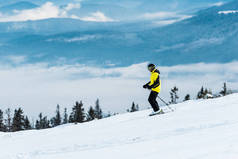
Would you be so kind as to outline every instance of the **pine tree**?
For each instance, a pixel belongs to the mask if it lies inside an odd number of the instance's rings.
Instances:
[[[136,106],[134,102],[133,101],[130,112],[135,112],[139,110],[139,108],[138,103]]]
[[[72,122],[78,123],[77,122],[81,123],[84,122],[85,116],[83,105],[82,101],[79,102],[81,103],[77,102],[76,101],[76,105],[72,108],[72,112],[69,118],[69,122],[73,123]]]
[[[227,91],[227,87],[225,82],[222,90],[220,93],[221,95],[226,96],[228,94]]]
[[[91,105],[90,107],[87,114],[87,121],[90,121],[95,119],[96,117],[95,111]]]
[[[54,119],[54,126],[57,126],[61,124],[61,118],[60,111],[60,107],[58,104],[56,110],[56,115]]]
[[[102,119],[103,118],[103,114],[99,104],[99,99],[97,99],[95,105],[95,118],[100,119]]]
[[[45,116],[44,118],[43,116],[42,123],[42,129],[51,128],[50,123],[50,122],[47,118],[47,116]]]
[[[43,129],[50,128],[50,122],[47,118],[47,116],[43,117],[42,113],[40,113],[39,116],[39,120],[36,120],[36,125],[35,123],[36,127],[35,125],[36,129]]]
[[[204,91],[204,89],[203,85],[200,91],[199,91],[197,95],[197,99],[201,99],[210,98],[214,97],[212,95],[212,91],[207,89],[206,87]]]
[[[12,130],[13,132],[18,131],[24,130],[24,120],[23,111],[20,107],[17,111],[17,108],[14,112],[14,115],[12,125]]]
[[[3,112],[4,111],[0,110],[0,131],[4,132],[5,130],[4,120],[3,116]]]
[[[170,94],[171,96],[171,102],[169,103],[173,104],[177,104],[177,99],[179,99],[179,96],[177,95],[178,89],[176,86],[172,89],[171,90]]]
[[[67,124],[68,123],[68,119],[67,108],[66,109],[65,107],[64,112],[63,124]]]
[[[184,99],[184,101],[186,101],[190,100],[190,96],[191,95],[187,94]]]
[[[204,92],[204,97],[209,93],[208,89],[206,88]]]
[[[36,121],[35,127],[37,130],[42,128],[40,128],[40,123],[37,119]]]
[[[30,122],[28,118],[28,117],[27,115],[24,119],[24,128],[25,130],[29,130],[32,129]]]
[[[6,111],[7,119],[5,120],[6,124],[6,130],[7,132],[11,132],[12,130],[12,125],[11,112],[10,108],[9,107]]]
[[[197,95],[197,99],[201,99],[205,97],[205,94],[203,86],[202,87],[200,91],[199,91]]]
[[[39,115],[39,129],[43,129],[43,116],[41,112]]]

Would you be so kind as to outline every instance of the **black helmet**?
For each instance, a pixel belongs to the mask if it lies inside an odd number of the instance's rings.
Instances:
[[[150,65],[149,63],[147,67],[150,72],[152,72],[154,70],[156,66],[154,64],[150,63]]]

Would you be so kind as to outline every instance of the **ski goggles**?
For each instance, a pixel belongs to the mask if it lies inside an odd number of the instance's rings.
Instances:
[[[152,71],[156,68],[153,66],[152,66],[148,67],[149,72],[150,71]]]

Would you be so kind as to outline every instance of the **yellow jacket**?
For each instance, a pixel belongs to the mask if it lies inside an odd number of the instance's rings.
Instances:
[[[148,85],[153,89],[151,90],[159,93],[161,88],[161,87],[160,72],[156,69],[155,69],[151,72],[151,76],[150,81]]]

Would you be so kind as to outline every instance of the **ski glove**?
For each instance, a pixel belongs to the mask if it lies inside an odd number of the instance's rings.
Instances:
[[[151,88],[153,87],[148,85],[147,88],[149,89],[153,89]]]
[[[144,85],[143,86],[144,89],[148,88],[148,85],[146,84]]]

